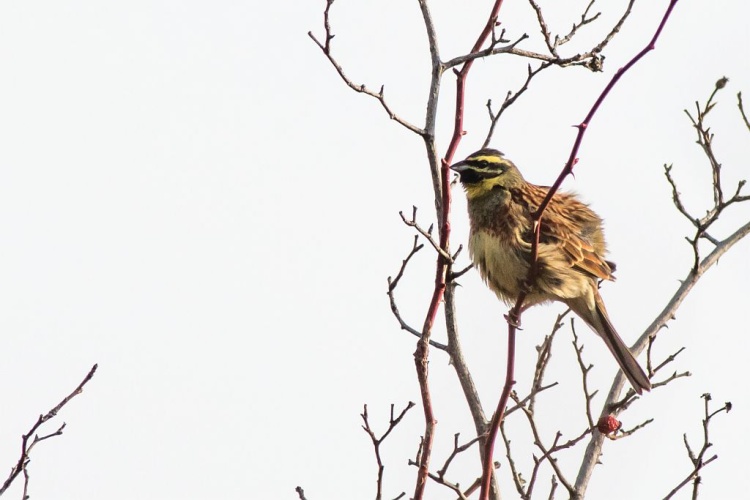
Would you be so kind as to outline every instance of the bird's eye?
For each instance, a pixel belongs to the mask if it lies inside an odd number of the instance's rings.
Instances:
[[[480,160],[480,162],[479,162],[482,167],[488,167],[489,165],[489,161],[485,160]]]

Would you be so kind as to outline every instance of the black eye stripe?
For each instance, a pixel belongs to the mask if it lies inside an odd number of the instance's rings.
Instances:
[[[460,173],[461,182],[468,184],[478,183],[482,180],[496,177],[500,175],[503,171],[492,171],[490,172],[471,169],[468,169]]]

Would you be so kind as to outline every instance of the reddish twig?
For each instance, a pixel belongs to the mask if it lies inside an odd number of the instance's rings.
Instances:
[[[506,381],[488,432],[488,436],[485,446],[485,455],[483,461],[483,471],[482,492],[479,500],[488,500],[490,480],[492,469],[492,458],[498,427],[503,415],[514,381],[515,334],[520,321],[527,292],[535,282],[538,270],[538,251],[542,216],[552,197],[558,190],[564,179],[573,172],[573,167],[577,161],[577,154],[588,126],[601,105],[622,76],[650,51],[655,48],[655,44],[678,0],[671,0],[663,17],[655,33],[647,46],[643,49],[624,66],[617,71],[608,84],[600,94],[584,119],[577,127],[578,133],[566,164],[545,198],[533,215],[534,237],[532,241],[531,256],[531,262],[527,279],[526,290],[521,292],[515,304],[506,317],[508,324],[508,357],[506,371]]]
[[[415,489],[414,500],[422,500],[429,472],[429,463],[432,447],[435,422],[428,383],[428,370],[429,338],[436,318],[439,305],[443,298],[446,286],[446,280],[450,266],[450,261],[440,252],[437,258],[435,280],[435,285],[422,330],[422,337],[418,343],[414,356],[424,411],[426,426]],[[446,153],[442,161],[440,173],[441,201],[439,216],[440,230],[440,248],[449,255],[449,243],[451,228],[449,216],[451,203],[450,172],[449,167],[464,133],[463,128],[465,88],[466,78],[474,60],[468,60],[463,65],[460,71],[456,71],[456,82],[457,88],[454,125],[454,131]],[[503,0],[495,0],[494,4],[486,24],[470,52],[477,52],[485,43],[496,25],[500,8]]]
[[[569,157],[565,166],[534,215],[534,220],[538,222],[552,197],[557,191],[565,178],[572,173],[573,167],[577,161],[576,157],[586,131],[597,111],[612,89],[624,74],[649,52],[655,49],[655,44],[661,33],[672,11],[678,0],[671,0],[669,5],[655,33],[647,46],[643,49],[623,67],[618,69],[608,84],[599,96],[590,110],[582,122],[576,126],[578,133]],[[537,227],[537,237],[539,232],[539,227]]]
[[[89,382],[96,372],[98,366],[96,363],[76,388],[59,403],[47,413],[39,416],[36,422],[27,433],[22,436],[21,454],[15,466],[12,467],[8,477],[0,488],[0,496],[8,489],[16,478],[23,472],[26,478],[26,483],[23,490],[27,490],[28,482],[28,476],[26,476],[26,467],[30,459],[29,454],[36,444],[52,437],[61,435],[65,427],[65,422],[54,432],[40,437],[39,435],[35,434],[42,425],[56,416],[61,409],[71,400],[82,392],[85,385]],[[29,439],[33,436],[33,440],[29,443]],[[26,492],[24,492],[24,498],[26,498]]]

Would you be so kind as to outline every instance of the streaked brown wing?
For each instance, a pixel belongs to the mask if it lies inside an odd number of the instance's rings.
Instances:
[[[571,197],[564,194],[553,198],[542,220],[540,241],[556,244],[572,267],[595,278],[613,280],[612,269],[608,263],[597,251],[592,242],[593,237],[600,229],[601,220],[585,205]],[[603,239],[599,245],[603,248]]]
[[[592,246],[574,235],[569,234],[567,239],[563,240],[561,246],[561,250],[565,252],[568,257],[572,267],[589,274],[599,279],[614,280],[610,267],[607,262],[597,255]]]

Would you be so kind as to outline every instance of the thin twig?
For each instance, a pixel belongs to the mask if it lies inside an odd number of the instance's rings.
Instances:
[[[402,211],[398,213],[404,223],[408,226],[413,228],[430,243],[433,248],[448,262],[453,262],[453,257],[445,250],[441,247],[439,242],[432,237],[432,233],[433,227],[431,226],[426,230],[419,225],[416,220],[417,207],[413,207],[413,212],[411,220],[407,219]]]
[[[514,484],[521,498],[527,498],[527,492],[525,486],[525,482],[518,470],[514,458],[513,460],[511,442],[505,431],[505,421],[500,423],[500,432],[506,452],[506,456]]]
[[[551,35],[545,19],[544,18],[541,7],[533,0],[528,0],[531,6],[536,14],[537,20],[543,36],[545,44],[546,44],[549,51],[555,58],[559,57],[557,51],[557,46],[553,43]]]
[[[584,346],[582,345],[579,346],[577,333],[575,329],[575,324],[572,318],[571,321],[571,328],[573,335],[573,344],[579,366],[582,376],[582,386],[585,402],[585,411],[588,421],[589,427],[594,428],[594,421],[591,408],[591,402],[598,392],[597,390],[590,394],[588,387],[588,374],[594,365],[588,364],[587,366],[583,360],[582,354]]]
[[[459,435],[457,432],[454,436],[454,448],[441,469],[435,474],[430,472],[428,477],[437,483],[447,487],[453,491],[457,495],[460,500],[468,500],[467,495],[470,493],[464,493],[458,483],[452,483],[446,479],[447,470],[453,460],[457,455],[466,451],[477,442],[481,441],[482,436],[479,436],[462,445],[458,444]],[[418,465],[417,462],[409,461],[410,465]]]
[[[74,390],[69,394],[53,408],[45,414],[39,416],[37,420],[26,434],[22,435],[21,454],[16,464],[12,467],[8,477],[0,488],[0,495],[2,495],[11,485],[18,475],[24,472],[30,460],[29,455],[36,444],[52,437],[62,435],[65,426],[64,422],[55,432],[41,437],[35,434],[42,425],[56,416],[61,409],[66,405],[75,397],[83,392],[83,388],[93,377],[99,365],[94,364],[87,374]],[[27,483],[24,487],[24,498],[26,497]],[[33,434],[34,438],[30,444],[29,440]],[[28,476],[25,476],[25,482],[28,483]]]
[[[742,118],[745,124],[748,129],[749,132],[750,130],[750,121],[749,121],[744,108],[742,97],[742,93],[738,91],[737,97],[738,103],[738,107]]]
[[[324,16],[325,42],[320,42],[310,30],[307,35],[315,42],[332,65],[346,85],[355,91],[377,99],[390,118],[409,130],[421,136],[425,134],[424,130],[414,125],[397,115],[390,107],[387,103],[384,96],[384,86],[382,86],[378,92],[370,90],[363,84],[359,84],[355,83],[346,75],[342,66],[333,56],[331,52],[331,42],[334,37],[330,23],[330,9],[334,0],[327,0]]]
[[[373,445],[378,468],[377,481],[376,500],[382,500],[383,477],[385,468],[382,460],[380,447],[383,442],[400,422],[409,410],[416,405],[410,401],[396,417],[394,413],[394,405],[391,403],[390,412],[390,417],[388,429],[379,437],[376,436],[370,425],[368,412],[366,403],[361,416],[364,422],[363,429],[369,436]]]
[[[686,485],[692,480],[693,480],[698,472],[718,458],[718,455],[714,455],[708,459],[695,468],[685,479],[668,494],[664,498],[664,500],[668,500],[672,498],[678,491]]]
[[[624,430],[620,429],[617,435],[611,436],[608,435],[607,437],[612,440],[616,440],[624,438],[629,436],[642,429],[648,425],[654,422],[654,418],[649,418],[632,428]]]
[[[491,141],[500,118],[503,114],[521,95],[527,91],[533,78],[541,72],[551,66],[551,62],[544,62],[536,68],[532,70],[530,63],[527,69],[527,76],[525,81],[521,87],[515,92],[508,91],[508,92],[502,104],[497,112],[493,112],[491,105],[491,100],[488,100],[487,105],[489,112],[491,123],[486,137],[482,147],[487,147]]]
[[[593,6],[596,0],[591,0],[581,16],[581,20],[573,25],[569,33],[561,37],[557,36],[555,38],[555,47],[561,46],[568,42],[573,38],[580,28],[597,20],[601,16],[601,11],[590,17],[586,17]]]
[[[662,369],[667,365],[675,360],[678,355],[685,351],[685,347],[682,347],[674,353],[669,356],[652,370],[652,373],[656,373]]]
[[[528,408],[533,414],[536,404],[536,395],[542,391],[543,387],[543,382],[547,367],[551,358],[553,342],[556,334],[563,326],[563,318],[571,312],[569,308],[562,313],[558,315],[553,325],[552,331],[544,339],[541,345],[537,347],[537,361],[535,365],[535,370],[531,388],[528,398]],[[510,411],[506,410],[506,418]]]
[[[295,489],[296,493],[297,492],[299,499],[300,500],[307,500],[305,496],[305,494],[303,488],[299,486],[298,485]]]
[[[672,498],[679,490],[685,486],[692,480],[693,484],[692,498],[697,500],[698,494],[698,490],[701,483],[701,477],[698,473],[704,467],[718,458],[718,454],[706,459],[705,454],[712,445],[709,439],[709,428],[711,420],[720,413],[727,413],[732,410],[732,405],[729,401],[715,411],[710,411],[709,404],[712,398],[710,394],[706,393],[701,396],[704,401],[704,419],[702,420],[703,436],[703,441],[701,449],[697,455],[693,452],[688,442],[686,433],[682,436],[688,455],[693,466],[693,470],[689,473],[687,477],[668,493],[664,500]]]
[[[407,257],[403,261],[395,278],[389,277],[387,278],[388,285],[387,294],[389,298],[389,302],[392,313],[397,320],[402,330],[404,330],[417,337],[421,338],[422,333],[409,325],[403,318],[397,305],[395,297],[395,290],[404,274],[406,267],[413,256],[425,246],[418,243],[419,235],[415,235],[413,245]],[[431,340],[429,340],[430,345],[443,351],[447,351],[447,345]]]

